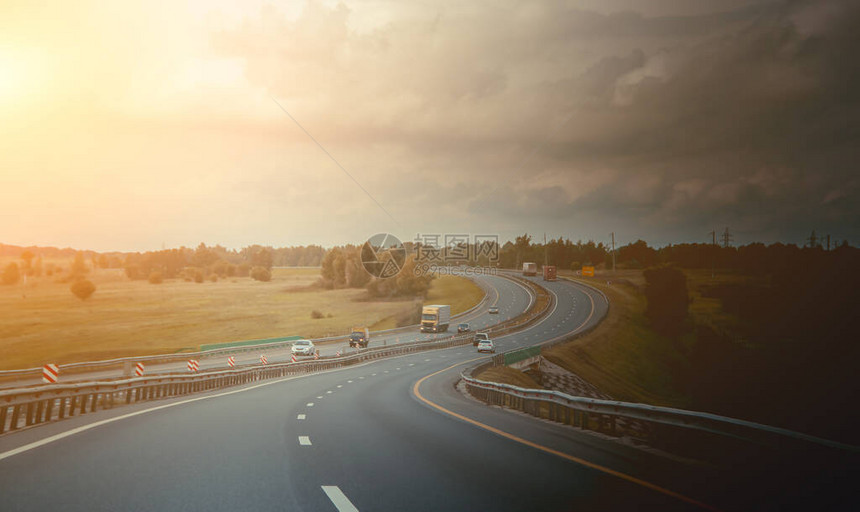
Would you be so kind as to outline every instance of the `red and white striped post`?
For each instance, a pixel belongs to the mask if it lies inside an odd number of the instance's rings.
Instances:
[[[47,364],[43,367],[43,371],[42,378],[43,382],[51,384],[56,383],[58,379],[59,370],[56,364]]]
[[[197,372],[199,369],[199,364],[197,360],[190,359],[192,360],[188,360],[187,367],[190,372]]]
[[[235,366],[235,359],[233,356],[229,356],[227,360],[227,363],[229,367],[234,368]]]
[[[135,374],[138,378],[144,375],[145,368],[143,363],[140,362],[136,364],[135,369]]]
[[[291,362],[293,363],[297,362],[297,356],[294,354],[292,354],[291,358]]]
[[[336,357],[340,357],[341,356],[341,352],[339,349],[336,353]]]
[[[266,365],[268,362],[267,358],[265,355],[261,355],[260,360],[263,365]]]
[[[318,360],[320,356],[319,351],[319,349],[316,349],[314,355],[314,359],[317,360]]]

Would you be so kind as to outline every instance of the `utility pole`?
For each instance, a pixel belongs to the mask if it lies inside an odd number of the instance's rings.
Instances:
[[[614,233],[614,232],[611,233],[612,249],[612,269],[613,275],[615,274],[616,266],[615,242]]]
[[[817,238],[814,228],[808,240],[808,247],[813,248],[817,247],[818,245],[818,236]]]
[[[830,251],[830,246],[831,248],[830,241],[830,234],[827,234],[826,237],[826,245],[827,251]]]
[[[547,250],[548,252],[547,245],[546,234],[544,231],[544,247],[545,257],[544,266],[547,266],[548,262],[548,257]]]
[[[716,233],[715,229],[710,232],[712,236],[712,245],[714,250],[712,250],[712,280],[715,276],[715,266],[716,250],[717,244],[716,237]]]
[[[726,227],[722,235],[722,239],[723,245],[724,248],[728,248],[730,246],[732,239],[732,237],[729,231],[729,227]]]

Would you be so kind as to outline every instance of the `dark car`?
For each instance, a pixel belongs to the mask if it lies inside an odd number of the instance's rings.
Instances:
[[[470,332],[470,325],[467,323],[460,323],[457,328],[457,332],[459,333]]]

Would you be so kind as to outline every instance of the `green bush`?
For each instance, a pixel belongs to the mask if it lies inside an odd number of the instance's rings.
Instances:
[[[11,285],[15,284],[19,281],[20,277],[20,273],[18,265],[15,263],[9,263],[6,267],[2,275],[2,283],[5,285]]]
[[[686,277],[683,272],[676,268],[667,266],[649,268],[643,272],[646,281],[645,294],[647,301],[647,306],[645,314],[649,319],[655,331],[661,334],[671,337],[678,337],[683,330],[688,311],[689,299],[686,281]]]
[[[77,297],[82,300],[86,300],[95,292],[96,288],[94,284],[90,281],[85,279],[79,279],[72,284],[70,288],[71,292]]]
[[[162,272],[155,271],[151,272],[148,278],[149,283],[154,284],[161,284],[163,281],[163,275],[160,273]]]
[[[317,310],[313,310],[311,313],[311,318],[314,319],[321,319],[325,317],[325,315],[321,312]]]
[[[271,281],[271,272],[264,267],[258,266],[251,268],[250,275],[252,279],[265,282]]]

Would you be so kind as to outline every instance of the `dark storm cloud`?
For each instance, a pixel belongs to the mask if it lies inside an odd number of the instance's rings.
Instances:
[[[445,3],[421,6],[372,30],[358,33],[348,30],[349,8],[328,10],[312,3],[299,20],[287,21],[269,12],[263,21],[250,20],[237,31],[216,35],[217,44],[246,59],[249,79],[299,107],[302,117],[330,122],[319,128],[325,141],[338,141],[352,148],[383,144],[396,148],[397,162],[379,160],[378,175],[367,178],[397,184],[378,191],[381,199],[416,223],[424,219],[409,200],[409,189],[437,201],[437,216],[468,224],[465,229],[549,230],[564,236],[573,229],[623,232],[628,239],[644,238],[659,243],[702,240],[711,229],[729,224],[748,239],[799,241],[814,227],[860,243],[860,182],[857,171],[860,109],[860,66],[855,65],[860,44],[860,5],[845,0],[833,2],[742,2],[738,8],[719,13],[722,2],[701,2],[695,15],[673,14],[669,2],[662,2],[659,16],[629,10],[631,2],[605,2],[599,11],[560,2],[517,2],[509,9]]]

